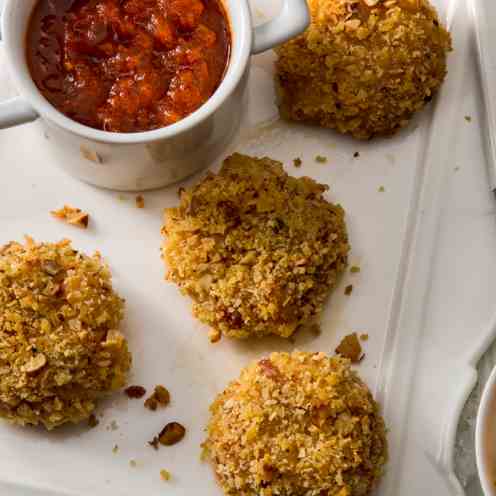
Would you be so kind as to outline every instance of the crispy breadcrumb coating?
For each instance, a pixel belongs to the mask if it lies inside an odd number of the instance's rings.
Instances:
[[[368,494],[382,474],[387,458],[387,444],[384,422],[368,388],[350,368],[348,359],[329,358],[322,353],[294,352],[271,354],[269,358],[253,363],[242,371],[238,380],[232,382],[216,399],[212,405],[207,439],[204,445],[204,455],[213,465],[218,480],[226,495],[249,496],[295,495],[300,496],[363,496]]]
[[[69,240],[64,240],[57,243],[36,243],[28,237],[24,245],[13,241],[0,249],[0,416],[20,425],[42,423],[48,430],[67,422],[76,423],[88,418],[94,410],[99,396],[124,386],[131,361],[126,340],[117,330],[123,315],[123,301],[112,289],[110,272],[98,254],[89,257],[73,249]]]
[[[267,158],[254,158],[237,153],[226,159],[219,174],[210,174],[194,188],[182,191],[179,207],[165,210],[163,257],[168,267],[167,279],[176,283],[194,302],[193,310],[196,317],[228,337],[242,338],[272,334],[289,337],[301,323],[319,314],[330,291],[346,267],[349,248],[343,209],[326,201],[322,194],[329,188],[306,177],[297,179],[286,174],[281,163]]]
[[[378,0],[374,6],[368,6],[365,0],[308,0],[312,16],[312,24],[304,34],[288,42],[276,50],[278,56],[276,82],[282,116],[292,120],[310,122],[361,138],[392,134],[407,124],[415,112],[423,108],[433,97],[445,78],[447,52],[451,50],[451,37],[439,20],[436,12],[427,0]]]

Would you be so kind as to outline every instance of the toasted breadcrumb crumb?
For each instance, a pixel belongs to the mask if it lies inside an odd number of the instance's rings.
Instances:
[[[142,195],[137,195],[135,199],[136,207],[141,209],[145,207],[145,203],[144,198]]]
[[[80,210],[82,209],[72,207],[68,205],[64,205],[64,207],[57,210],[51,211],[52,216],[56,218],[64,221],[70,224],[83,229],[87,229],[89,222],[89,214]]]
[[[286,174],[281,163],[265,158],[260,159],[238,154],[227,158],[218,174],[210,174],[196,186],[182,193],[180,207],[167,209],[165,213],[163,256],[168,268],[167,279],[176,283],[184,294],[189,295],[194,301],[193,312],[200,320],[228,337],[243,338],[273,334],[289,338],[302,323],[319,315],[330,291],[336,285],[339,275],[346,269],[349,247],[343,208],[327,201],[323,195],[328,188],[307,177],[297,179]]]
[[[466,114],[465,119],[467,122],[471,122],[472,120],[471,116],[467,115]]]
[[[217,329],[210,329],[208,335],[209,339],[211,343],[215,343],[220,341],[222,336],[221,332]]]
[[[161,385],[157,385],[154,390],[150,397],[145,400],[144,405],[147,408],[153,411],[157,409],[159,405],[162,406],[167,406],[170,402],[170,393],[165,387]]]
[[[348,296],[352,294],[353,289],[353,285],[349,284],[351,285],[346,286],[344,292],[345,295]]]
[[[94,414],[91,414],[88,419],[88,425],[90,428],[94,428],[99,425],[99,421]]]
[[[139,399],[143,397],[146,393],[146,389],[142,386],[134,385],[127,387],[124,391],[128,398],[135,399]]]
[[[129,464],[132,468],[136,468],[137,466],[137,461],[133,459],[131,459],[130,461],[129,459]]]
[[[295,167],[297,168],[301,167],[302,163],[302,162],[301,158],[295,158],[293,161],[294,168]]]
[[[359,273],[361,269],[360,268],[359,266],[355,266],[355,265],[350,268],[350,273]]]
[[[123,301],[112,289],[110,272],[99,255],[87,256],[73,249],[69,240],[63,240],[57,243],[37,243],[28,236],[24,245],[13,241],[0,249],[0,416],[20,425],[44,425],[48,430],[67,422],[76,423],[89,418],[94,411],[98,399],[103,395],[118,389],[125,385],[131,360],[126,341],[117,329],[123,317]]]
[[[385,192],[385,188],[384,186],[380,186],[378,189],[378,192]]]
[[[163,469],[161,470],[160,471],[160,476],[163,481],[169,481],[171,478],[171,474],[167,470]]]
[[[312,496],[317,495],[366,496],[380,479],[387,459],[387,446],[385,426],[377,405],[367,387],[351,369],[348,360],[338,357],[328,358],[322,353],[292,352],[294,353],[274,353],[262,361],[253,363],[242,371],[239,379],[234,381],[219,395],[211,406],[211,416],[203,449],[204,456],[210,460],[225,494],[241,496],[277,495]]]
[[[327,157],[319,155],[318,154],[315,158],[315,161],[318,163],[327,163],[328,160]]]
[[[357,333],[352,333],[352,334],[345,336],[337,347],[335,351],[344,358],[348,358],[352,363],[357,363],[361,360],[362,356],[362,348],[358,338]]]
[[[368,6],[364,1],[350,0],[308,0],[313,22],[305,33],[277,48],[276,79],[281,116],[292,120],[310,122],[364,139],[379,135],[390,135],[406,125],[415,113],[431,101],[445,78],[447,53],[451,50],[451,37],[441,24],[435,10],[427,0],[382,0]]]
[[[112,453],[115,454],[119,451],[119,446],[116,444],[115,444],[112,449]]]
[[[369,339],[369,335],[366,333],[364,333],[360,335],[360,339],[363,341],[367,341]]]
[[[353,156],[354,158],[358,158],[360,155],[360,154],[358,151],[354,153]]]

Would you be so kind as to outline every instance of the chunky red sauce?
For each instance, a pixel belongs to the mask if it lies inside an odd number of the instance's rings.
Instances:
[[[91,127],[114,132],[138,132],[164,127],[180,120],[199,108],[215,91],[223,77],[230,51],[230,34],[225,12],[218,0],[40,0],[33,13],[28,32],[27,55],[32,77],[41,92],[57,109],[74,120]]]

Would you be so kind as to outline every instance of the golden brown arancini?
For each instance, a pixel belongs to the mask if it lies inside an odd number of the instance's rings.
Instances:
[[[291,120],[310,122],[361,138],[392,134],[407,124],[415,112],[423,108],[433,97],[445,78],[447,52],[451,50],[451,37],[439,20],[436,12],[427,0],[308,0],[312,16],[312,23],[306,32],[277,49],[276,84],[282,116]]]
[[[67,422],[76,423],[89,417],[94,410],[99,396],[124,386],[131,361],[126,340],[117,330],[123,314],[123,301],[112,289],[110,272],[98,254],[89,257],[73,249],[69,240],[64,240],[57,243],[37,243],[27,237],[25,245],[11,242],[0,249],[0,416],[20,425],[43,424],[48,430]]]
[[[212,405],[207,439],[204,445],[204,454],[212,463],[218,480],[226,495],[247,496],[313,496],[317,495],[342,496],[365,496],[370,492],[382,474],[387,458],[387,443],[384,422],[368,388],[350,368],[349,361],[341,358],[329,358],[322,353],[292,352],[294,353],[274,353],[268,358],[252,364],[243,370],[238,380],[232,382],[216,399]]]
[[[301,323],[321,312],[324,301],[347,265],[348,243],[343,209],[326,201],[322,194],[329,188],[306,177],[298,179],[285,174],[282,164],[267,158],[254,158],[237,153],[226,159],[219,174],[210,174],[195,187],[181,192],[180,207],[165,210],[163,257],[168,267],[167,278],[177,284],[183,293],[189,295],[194,301],[193,311],[197,318],[229,337],[242,338],[272,334],[289,337]]]

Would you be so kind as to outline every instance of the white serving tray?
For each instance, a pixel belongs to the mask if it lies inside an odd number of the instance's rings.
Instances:
[[[82,184],[62,173],[51,158],[38,123],[0,132],[1,193],[0,198],[0,244],[29,234],[39,241],[70,237],[77,247],[87,251],[100,250],[112,267],[115,287],[127,299],[126,331],[135,360],[131,382],[151,388],[160,382],[171,390],[172,406],[153,414],[143,409],[141,401],[130,401],[121,393],[100,405],[102,417],[98,428],[65,427],[49,434],[40,429],[21,429],[0,423],[0,495],[19,496],[148,495],[221,495],[209,467],[199,460],[210,401],[245,364],[274,350],[306,349],[332,352],[342,337],[352,331],[367,332],[366,357],[357,369],[382,402],[390,434],[391,459],[385,480],[377,492],[382,496],[463,494],[453,472],[453,452],[458,415],[475,377],[472,348],[489,334],[481,319],[491,302],[488,294],[472,302],[472,290],[496,270],[479,263],[489,258],[496,242],[491,200],[485,181],[485,167],[476,112],[480,99],[473,57],[470,16],[464,0],[437,0],[437,7],[452,29],[455,48],[449,59],[449,77],[438,99],[405,130],[392,139],[361,142],[324,130],[280,123],[273,101],[273,53],[254,58],[250,80],[250,99],[242,131],[230,149],[282,159],[292,175],[308,175],[331,186],[330,199],[341,202],[346,210],[352,248],[351,264],[360,265],[361,274],[346,275],[325,309],[321,336],[297,335],[294,343],[277,339],[209,344],[204,326],[192,319],[189,301],[163,279],[164,270],[159,254],[162,208],[177,204],[177,186],[145,195],[145,210],[135,208],[133,195],[121,195]],[[170,420],[178,420],[188,428],[186,440],[176,446],[153,451],[145,443]],[[89,211],[93,220],[89,231],[80,231],[53,220],[48,212],[67,203]],[[279,2],[253,1],[254,17],[260,22],[274,14]],[[159,469],[167,468],[174,478],[166,483],[160,480]],[[11,92],[6,81],[0,82],[0,98]],[[291,165],[294,157],[301,157],[304,165],[298,170]],[[328,164],[315,163],[315,155],[327,155]],[[342,294],[349,283],[355,287],[350,298]],[[464,121],[465,114],[472,114],[473,123]],[[119,452],[112,454],[113,445],[119,444]],[[137,460],[137,468],[129,465],[130,459]],[[183,184],[194,184],[198,176]]]

